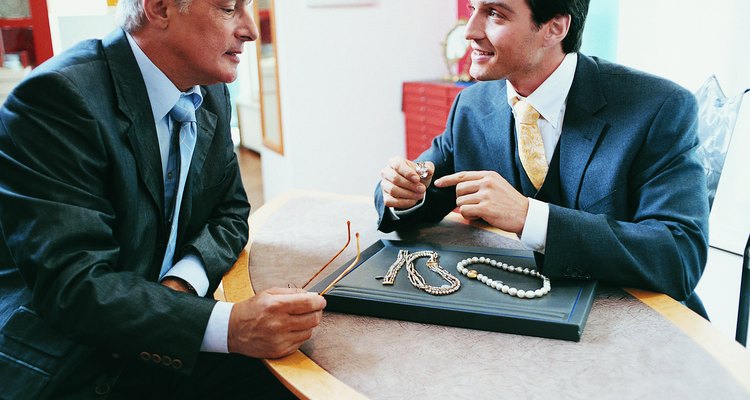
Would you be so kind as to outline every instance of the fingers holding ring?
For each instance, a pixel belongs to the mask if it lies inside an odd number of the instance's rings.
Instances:
[[[421,179],[423,179],[427,177],[429,173],[429,170],[425,162],[420,161],[416,163],[416,169],[415,167],[416,172]]]

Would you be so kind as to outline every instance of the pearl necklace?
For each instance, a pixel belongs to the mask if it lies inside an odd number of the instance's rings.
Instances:
[[[379,279],[383,278],[382,285],[393,285],[396,277],[401,267],[406,264],[409,280],[413,286],[429,294],[436,295],[447,295],[455,292],[460,289],[461,284],[459,280],[449,272],[440,266],[438,261],[439,257],[438,253],[433,251],[418,251],[410,254],[407,250],[400,250],[396,260],[390,267],[384,277],[376,277]],[[414,261],[421,257],[430,257],[426,264],[429,269],[436,273],[451,285],[443,285],[439,287],[428,285],[424,279],[417,271],[415,267]]]
[[[517,267],[488,258],[484,257],[471,257],[458,262],[456,267],[459,272],[471,279],[476,279],[490,287],[508,295],[520,298],[530,299],[542,297],[548,293],[551,289],[550,282],[548,278],[533,269]],[[514,273],[529,275],[542,279],[543,283],[541,288],[534,290],[524,290],[511,287],[498,280],[494,280],[480,273],[473,269],[469,270],[466,265],[482,263]]]

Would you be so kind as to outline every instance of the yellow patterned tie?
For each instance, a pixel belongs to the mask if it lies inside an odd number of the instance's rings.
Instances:
[[[514,98],[514,108],[516,117],[519,123],[519,131],[518,139],[520,160],[529,178],[534,186],[538,190],[544,182],[548,170],[548,166],[545,154],[544,146],[538,125],[538,121],[540,114],[529,104],[525,101]]]

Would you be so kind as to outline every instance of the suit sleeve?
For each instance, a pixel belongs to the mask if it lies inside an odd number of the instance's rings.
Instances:
[[[423,206],[399,218],[394,218],[393,214],[385,207],[380,182],[375,187],[374,199],[375,207],[378,214],[378,229],[383,232],[388,232],[409,227],[416,223],[435,223],[440,221],[456,207],[456,200],[455,187],[443,188],[438,188],[431,184],[427,189]],[[416,161],[432,161],[435,166],[432,182],[442,177],[455,172],[454,157],[454,141],[455,137],[454,124],[460,109],[461,92],[459,94],[453,104],[446,124],[446,128],[442,134],[434,138],[430,147],[418,157]]]
[[[111,171],[104,135],[91,106],[96,99],[83,96],[80,88],[63,75],[54,72],[34,74],[17,88],[0,111],[0,221],[12,258],[33,294],[33,307],[44,321],[57,331],[76,342],[119,354],[137,357],[144,352],[181,360],[182,372],[190,371],[196,359],[209,316],[214,304],[213,300],[176,292],[144,278],[141,272],[150,266],[124,265],[129,261],[119,259],[119,245],[113,233],[119,223],[109,196],[110,181],[123,177],[122,171]]]
[[[621,286],[643,288],[662,292],[678,300],[683,300],[692,293],[700,278],[706,262],[708,243],[708,205],[704,171],[695,156],[697,119],[697,107],[694,97],[685,90],[676,90],[668,96],[655,116],[628,174],[626,218],[615,218],[597,210],[608,198],[603,199],[589,209],[577,210],[551,205],[543,270],[548,277],[589,277]]]

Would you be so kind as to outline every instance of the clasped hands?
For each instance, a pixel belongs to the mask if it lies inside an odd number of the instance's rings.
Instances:
[[[493,226],[506,231],[521,234],[528,211],[528,198],[519,192],[495,171],[463,171],[441,177],[433,183],[438,188],[456,187],[456,203],[462,216],[469,220],[482,219]],[[429,174],[421,180],[416,171],[416,163],[400,157],[393,157],[388,162],[387,166],[381,170],[381,188],[385,206],[397,209],[407,209],[413,207],[424,198],[426,192],[432,181],[435,170],[434,163],[425,161]]]

